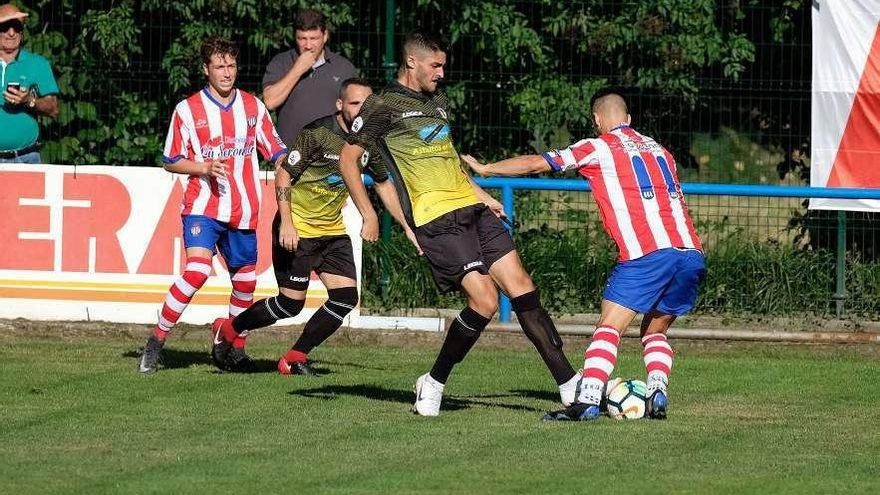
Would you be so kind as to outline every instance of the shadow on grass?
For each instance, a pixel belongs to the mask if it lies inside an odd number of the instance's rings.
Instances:
[[[344,361],[319,360],[317,361],[313,361],[312,360],[313,364],[318,363],[331,366],[345,367],[349,367],[359,369],[374,371],[387,371],[388,369],[384,367],[370,366],[359,363]]]
[[[374,385],[330,385],[316,388],[291,391],[290,395],[326,400],[332,400],[341,395],[352,396],[387,402],[411,405],[414,400],[414,393],[409,390],[390,389]],[[444,396],[442,404],[442,411],[453,411],[479,407],[500,408],[512,410],[539,413],[543,413],[543,410],[524,405],[490,399],[520,397],[524,395],[511,393],[512,394],[461,396]]]
[[[180,350],[172,348],[163,348],[160,360],[160,369],[182,369],[189,368],[195,365],[209,365],[213,366],[210,355],[204,352]],[[254,365],[254,369],[250,373],[272,373],[277,372],[277,361],[262,359],[253,359]],[[130,350],[122,353],[122,357],[138,359],[143,355],[143,348],[139,348],[135,350]],[[213,368],[212,372],[219,374],[228,372]],[[318,374],[327,374],[326,370],[317,369]]]

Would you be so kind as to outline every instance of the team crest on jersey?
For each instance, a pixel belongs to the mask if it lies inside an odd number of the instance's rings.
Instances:
[[[441,108],[437,106],[437,110],[441,116],[445,119],[448,119],[447,113]]]
[[[287,161],[290,166],[293,166],[297,164],[301,159],[301,155],[299,151],[297,150],[293,150],[289,155]]]
[[[369,152],[365,150],[361,156],[360,160],[361,168],[366,167],[369,162],[370,157]]]
[[[247,124],[249,128],[255,128],[257,123],[257,119],[256,115],[252,115],[254,116],[247,116]]]
[[[201,232],[201,228],[199,223],[195,223],[191,226],[190,231],[191,235],[195,237],[199,236]]]
[[[357,133],[362,128],[363,124],[363,119],[360,115],[354,119],[354,120],[351,125],[351,130],[353,133]]]

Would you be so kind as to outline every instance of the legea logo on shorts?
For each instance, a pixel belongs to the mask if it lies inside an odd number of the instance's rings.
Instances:
[[[476,267],[482,266],[485,264],[481,261],[474,261],[464,265],[464,270],[466,271],[472,269]]]
[[[294,282],[308,282],[308,277],[300,277],[290,276],[290,280]]]

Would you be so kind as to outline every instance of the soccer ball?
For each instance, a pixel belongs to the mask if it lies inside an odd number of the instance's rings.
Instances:
[[[607,391],[606,398],[607,412],[612,418],[619,419],[639,419],[644,416],[646,407],[646,400],[647,390],[645,382],[638,380],[625,380],[618,383],[612,387]]]

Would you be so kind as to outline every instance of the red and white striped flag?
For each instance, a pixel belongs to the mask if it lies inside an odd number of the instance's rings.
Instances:
[[[813,32],[812,57],[812,107],[811,186],[818,187],[880,188],[880,0],[813,0],[812,22]],[[810,209],[880,211],[880,200],[836,200],[815,198],[810,201]]]

